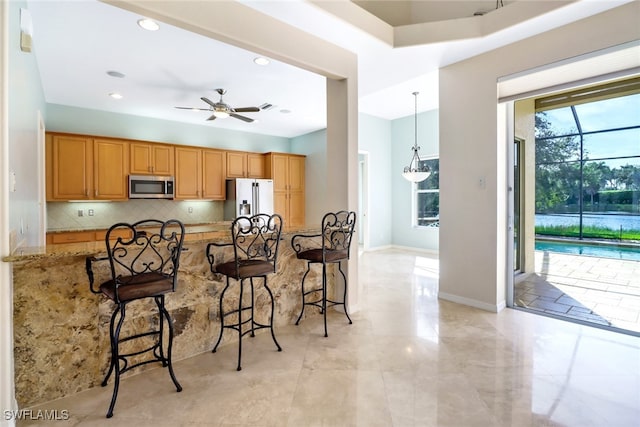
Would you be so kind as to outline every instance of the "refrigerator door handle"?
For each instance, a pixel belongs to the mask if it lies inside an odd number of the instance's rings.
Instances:
[[[254,201],[256,208],[254,214],[257,214],[261,212],[259,204],[260,197],[259,196],[260,187],[259,189],[259,183],[255,182],[257,183],[254,183]]]

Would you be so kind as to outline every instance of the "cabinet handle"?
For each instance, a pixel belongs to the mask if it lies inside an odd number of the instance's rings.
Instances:
[[[88,189],[85,189],[85,197],[89,197],[89,194]]]
[[[94,192],[95,193],[95,197],[98,197],[98,191],[96,188]]]

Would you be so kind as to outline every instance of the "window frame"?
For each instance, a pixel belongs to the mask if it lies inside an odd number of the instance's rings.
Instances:
[[[411,207],[412,216],[411,221],[412,228],[427,229],[439,228],[439,202],[438,205],[438,214],[434,223],[427,225],[422,225],[418,224],[418,198],[419,194],[428,193],[434,193],[439,195],[440,191],[439,180],[438,181],[438,186],[434,189],[419,189],[419,183],[411,183],[411,198],[412,202]],[[438,160],[438,170],[439,168],[439,156],[438,154],[426,156],[420,158],[420,162],[426,162],[432,160]]]

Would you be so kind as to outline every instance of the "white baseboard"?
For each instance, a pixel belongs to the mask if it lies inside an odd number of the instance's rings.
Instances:
[[[506,306],[506,302],[502,301],[496,305],[488,304],[484,302],[479,301],[463,297],[442,292],[438,292],[438,298],[456,303],[473,307],[481,309],[487,311],[497,313],[503,310]]]
[[[439,255],[439,250],[433,249],[420,248],[412,247],[397,245],[391,245],[392,250],[393,249],[404,250],[408,251],[419,252],[431,255]]]
[[[365,252],[371,252],[394,249],[407,251],[418,252],[424,253],[437,256],[439,254],[439,250],[420,248],[412,247],[397,245],[385,245],[381,246],[371,247],[362,250]]]
[[[364,252],[372,252],[384,250],[389,249],[393,248],[392,247],[391,245],[383,245],[385,246],[368,247],[367,249],[363,249]]]

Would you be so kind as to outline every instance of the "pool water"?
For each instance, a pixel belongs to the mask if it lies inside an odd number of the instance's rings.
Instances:
[[[540,241],[536,240],[535,245],[535,250],[569,254],[591,256],[603,258],[609,258],[636,261],[640,261],[640,247],[629,247],[602,245],[584,243]]]

